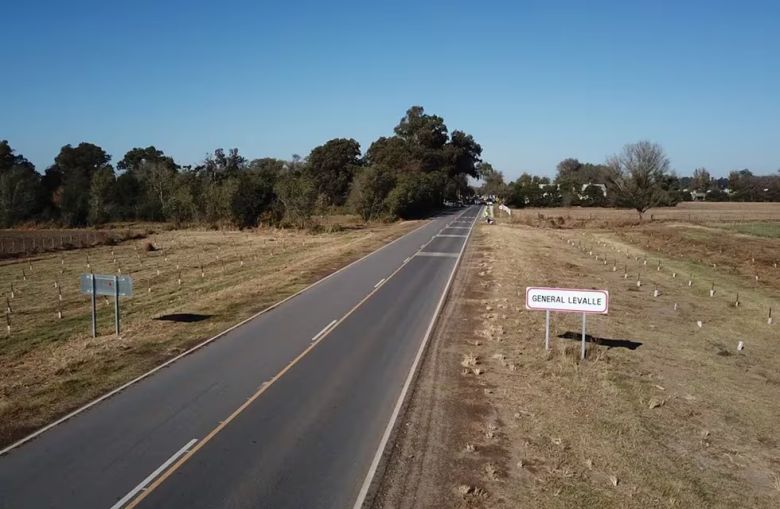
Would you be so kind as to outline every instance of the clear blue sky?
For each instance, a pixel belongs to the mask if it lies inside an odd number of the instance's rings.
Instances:
[[[97,1],[42,2],[5,2],[0,40],[2,55],[0,136],[44,170],[63,144],[87,141],[102,145],[117,162],[130,147],[154,144],[183,164],[196,163],[216,147],[238,147],[246,157],[306,155],[313,147],[335,137],[355,137],[365,150],[376,137],[389,134],[409,105],[419,104],[444,118],[449,128],[467,130],[483,145],[483,157],[512,179],[525,170],[552,176],[556,163],[567,156],[598,163],[627,143],[647,138],[663,145],[680,175],[704,165],[718,176],[745,166],[761,174],[777,171],[780,160],[780,1],[496,1],[287,2]]]

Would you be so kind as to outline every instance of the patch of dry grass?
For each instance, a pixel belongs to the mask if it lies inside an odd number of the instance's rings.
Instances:
[[[734,223],[780,221],[780,203],[748,203],[684,202],[675,207],[667,207],[651,209],[644,214],[644,221],[679,222],[706,224],[729,222]],[[607,208],[571,207],[558,207],[556,208],[533,208],[517,209],[512,211],[511,222],[538,227],[561,228],[581,228],[585,227],[600,228],[626,227],[637,224],[640,219],[635,210]]]
[[[287,296],[417,226],[412,222],[358,228],[355,224],[341,231],[314,235],[299,231],[264,229],[244,232],[187,230],[159,232],[144,239],[108,246],[44,254],[0,262],[0,290],[11,326],[10,336],[3,328],[0,339],[0,443],[8,444],[59,416]],[[134,281],[134,297],[122,299],[122,338],[113,336],[113,301],[100,297],[98,301],[98,338],[91,338],[89,297],[79,293],[79,275],[91,271],[108,274],[130,274]],[[174,313],[204,314],[205,320],[187,323],[154,319]],[[147,242],[154,246],[153,251],[146,248]]]
[[[468,365],[472,359],[485,359],[483,375],[460,377],[463,404],[452,409],[451,419],[466,419],[453,442],[471,444],[474,451],[452,458],[453,483],[482,486],[490,502],[462,496],[441,503],[469,507],[770,507],[779,506],[780,446],[776,427],[780,419],[777,391],[780,386],[780,343],[776,326],[767,325],[766,309],[778,305],[778,283],[768,276],[760,285],[745,273],[711,267],[704,252],[701,261],[645,247],[633,238],[607,230],[555,231],[502,223],[495,226],[480,225],[474,239],[477,256],[469,268],[475,275],[462,309],[469,319],[454,339],[455,353]],[[551,352],[544,351],[544,313],[525,311],[522,300],[525,286],[545,286],[609,288],[611,299],[610,315],[590,318],[588,332],[600,339],[588,344],[586,362],[579,361],[579,342],[558,337],[579,332],[580,316],[554,314]],[[609,339],[642,343],[636,350],[610,346]],[[741,306],[734,307],[734,294],[740,294]],[[744,351],[737,351],[738,340],[746,343]],[[716,281],[716,293],[710,297],[711,282]],[[740,245],[729,237],[723,245]],[[634,284],[641,273],[642,287]],[[471,473],[459,479],[458,472]]]

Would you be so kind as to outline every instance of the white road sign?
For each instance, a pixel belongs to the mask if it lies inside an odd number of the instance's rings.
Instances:
[[[530,310],[544,310],[560,312],[573,312],[593,314],[608,314],[609,294],[607,290],[595,290],[573,289],[529,287],[526,290],[526,308]]]

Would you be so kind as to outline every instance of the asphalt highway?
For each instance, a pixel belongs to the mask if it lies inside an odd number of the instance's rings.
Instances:
[[[157,508],[352,507],[362,499],[415,364],[479,211],[475,206],[440,216],[185,357],[25,443],[0,455],[0,508]]]

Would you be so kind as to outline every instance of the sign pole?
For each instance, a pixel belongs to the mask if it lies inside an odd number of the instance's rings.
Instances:
[[[91,281],[91,294],[92,316],[92,333],[94,339],[96,336],[96,285],[95,276],[93,272],[90,277]]]
[[[546,310],[546,322],[545,343],[545,349],[549,351],[550,349],[549,341],[550,331],[550,310]]]
[[[118,338],[120,331],[120,319],[119,296],[119,285],[118,276],[114,274],[114,287],[115,309],[115,331]]]
[[[581,360],[585,360],[586,346],[586,313],[582,313],[582,330],[581,353]]]

